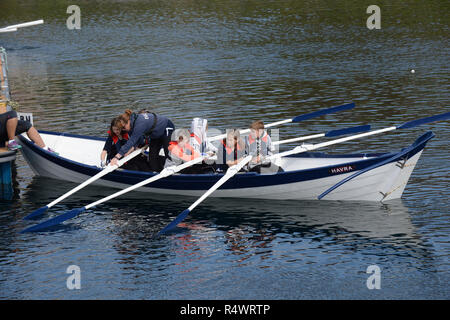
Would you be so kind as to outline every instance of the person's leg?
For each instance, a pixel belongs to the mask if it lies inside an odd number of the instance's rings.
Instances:
[[[18,122],[18,120],[16,116],[15,118],[11,118],[7,120],[6,125],[7,134],[9,141],[14,140],[14,139],[16,135],[16,130]]]
[[[0,140],[1,144],[0,147],[8,147],[9,141],[14,139],[14,136],[11,137],[11,133],[12,133],[16,130],[13,128],[9,128],[7,131],[7,123],[8,123],[10,119],[17,118],[17,113],[14,111],[8,111],[8,112],[0,114]],[[14,125],[14,122],[11,122],[9,126],[10,127]]]
[[[33,127],[31,127],[27,132],[27,136],[39,146],[39,147],[44,148],[45,146],[45,144],[42,138],[39,134],[37,130]]]
[[[18,121],[17,117],[13,117],[15,118],[9,118],[6,123],[6,128],[8,140],[6,144],[7,148],[10,150],[17,150],[21,148],[21,147],[15,140],[16,133],[17,129]]]
[[[25,132],[27,133],[28,138],[32,141],[38,146],[50,152],[54,153],[58,155],[59,154],[50,148],[46,147],[46,145],[39,133],[32,125],[31,122],[22,120],[18,120],[18,122],[15,135],[17,136]]]
[[[168,147],[170,143],[172,134],[174,131],[175,127],[173,123],[169,120],[167,125],[165,134],[162,139],[163,139],[163,147],[166,160],[167,158],[172,159],[170,158],[170,154],[168,148]]]
[[[149,150],[149,154],[148,156],[150,169],[153,171],[157,171],[159,172],[163,169],[159,160],[159,154],[160,150],[163,145],[163,143],[162,139],[151,139],[150,141]]]

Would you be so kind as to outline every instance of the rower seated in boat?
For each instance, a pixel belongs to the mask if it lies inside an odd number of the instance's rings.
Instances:
[[[187,129],[178,129],[174,132],[172,141],[169,144],[168,150],[169,150],[172,161],[177,165],[181,164],[181,163],[190,161],[201,156],[201,154],[194,149],[194,148],[190,143],[190,135]]]
[[[281,172],[284,170],[270,161],[265,158],[272,155],[273,148],[271,139],[267,132],[264,129],[264,125],[263,121],[259,120],[252,123],[250,127],[250,134],[246,138],[245,143],[246,153],[253,156],[252,160],[248,163],[248,168],[250,172],[265,173],[272,173]]]
[[[166,161],[166,167],[174,165],[180,165],[181,163],[190,161],[195,159],[201,156],[202,154],[196,150],[191,144],[190,134],[187,129],[178,129],[174,131],[173,138],[168,147],[170,153],[171,159]],[[197,164],[187,168],[181,171],[181,173],[188,174],[194,174],[211,173],[211,169],[207,167],[202,163],[201,164]]]
[[[245,156],[245,144],[243,140],[240,136],[240,133],[238,129],[229,129],[227,131],[226,138],[222,140],[219,148],[217,154],[216,171],[220,172],[224,172],[230,167],[239,163]],[[241,171],[246,171],[245,169],[241,169]]]

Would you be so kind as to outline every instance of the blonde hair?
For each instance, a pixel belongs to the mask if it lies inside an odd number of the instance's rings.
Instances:
[[[227,130],[227,141],[228,139],[232,139],[234,140],[234,144],[239,146],[242,150],[244,147],[244,143],[240,136],[240,131],[237,129],[231,129]]]

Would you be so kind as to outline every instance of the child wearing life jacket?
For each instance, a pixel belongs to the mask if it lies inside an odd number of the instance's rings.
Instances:
[[[190,141],[190,136],[189,132],[185,129],[176,129],[173,135],[174,139],[169,144],[168,150],[169,150],[172,160],[176,164],[180,164],[183,162],[187,162],[201,156],[201,154],[195,150],[193,146],[189,143]]]
[[[105,167],[109,163],[111,159],[115,157],[115,156],[128,139],[128,133],[122,133],[114,124],[117,118],[114,118],[111,122],[108,132],[108,136],[100,156],[101,160],[101,167]]]
[[[227,130],[227,135],[225,139],[223,139],[217,153],[217,171],[226,171],[230,167],[237,164],[244,158],[245,154],[245,144],[241,137],[238,129]]]
[[[166,166],[176,165],[180,165],[181,163],[190,161],[201,156],[201,155],[190,143],[191,139],[189,131],[186,129],[178,129],[173,133],[174,140],[170,142],[169,147],[169,151],[171,156],[171,160],[166,160]],[[184,169],[180,173],[187,174],[195,174],[210,173],[210,168],[206,168],[204,164],[200,163]]]
[[[109,163],[116,155],[119,151],[123,145],[125,145],[129,138],[128,133],[120,130],[118,126],[117,127],[118,118],[114,118],[111,122],[110,127],[108,131],[108,136],[100,156],[101,158],[101,168],[106,167]],[[141,154],[132,159],[121,166],[121,168],[129,170],[142,171],[150,171],[147,161],[146,157]]]
[[[253,156],[252,160],[248,163],[249,171],[261,173],[274,173],[279,172],[283,170],[265,158],[272,155],[273,148],[271,139],[267,132],[264,129],[264,125],[263,121],[259,120],[252,123],[250,127],[250,134],[246,138],[246,153]]]

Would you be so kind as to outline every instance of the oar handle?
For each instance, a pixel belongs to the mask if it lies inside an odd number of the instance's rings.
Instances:
[[[148,148],[148,145],[145,145],[145,146],[134,151],[128,155],[117,161],[117,167],[121,167],[123,164],[132,159],[141,153],[146,151],[145,150]]]

